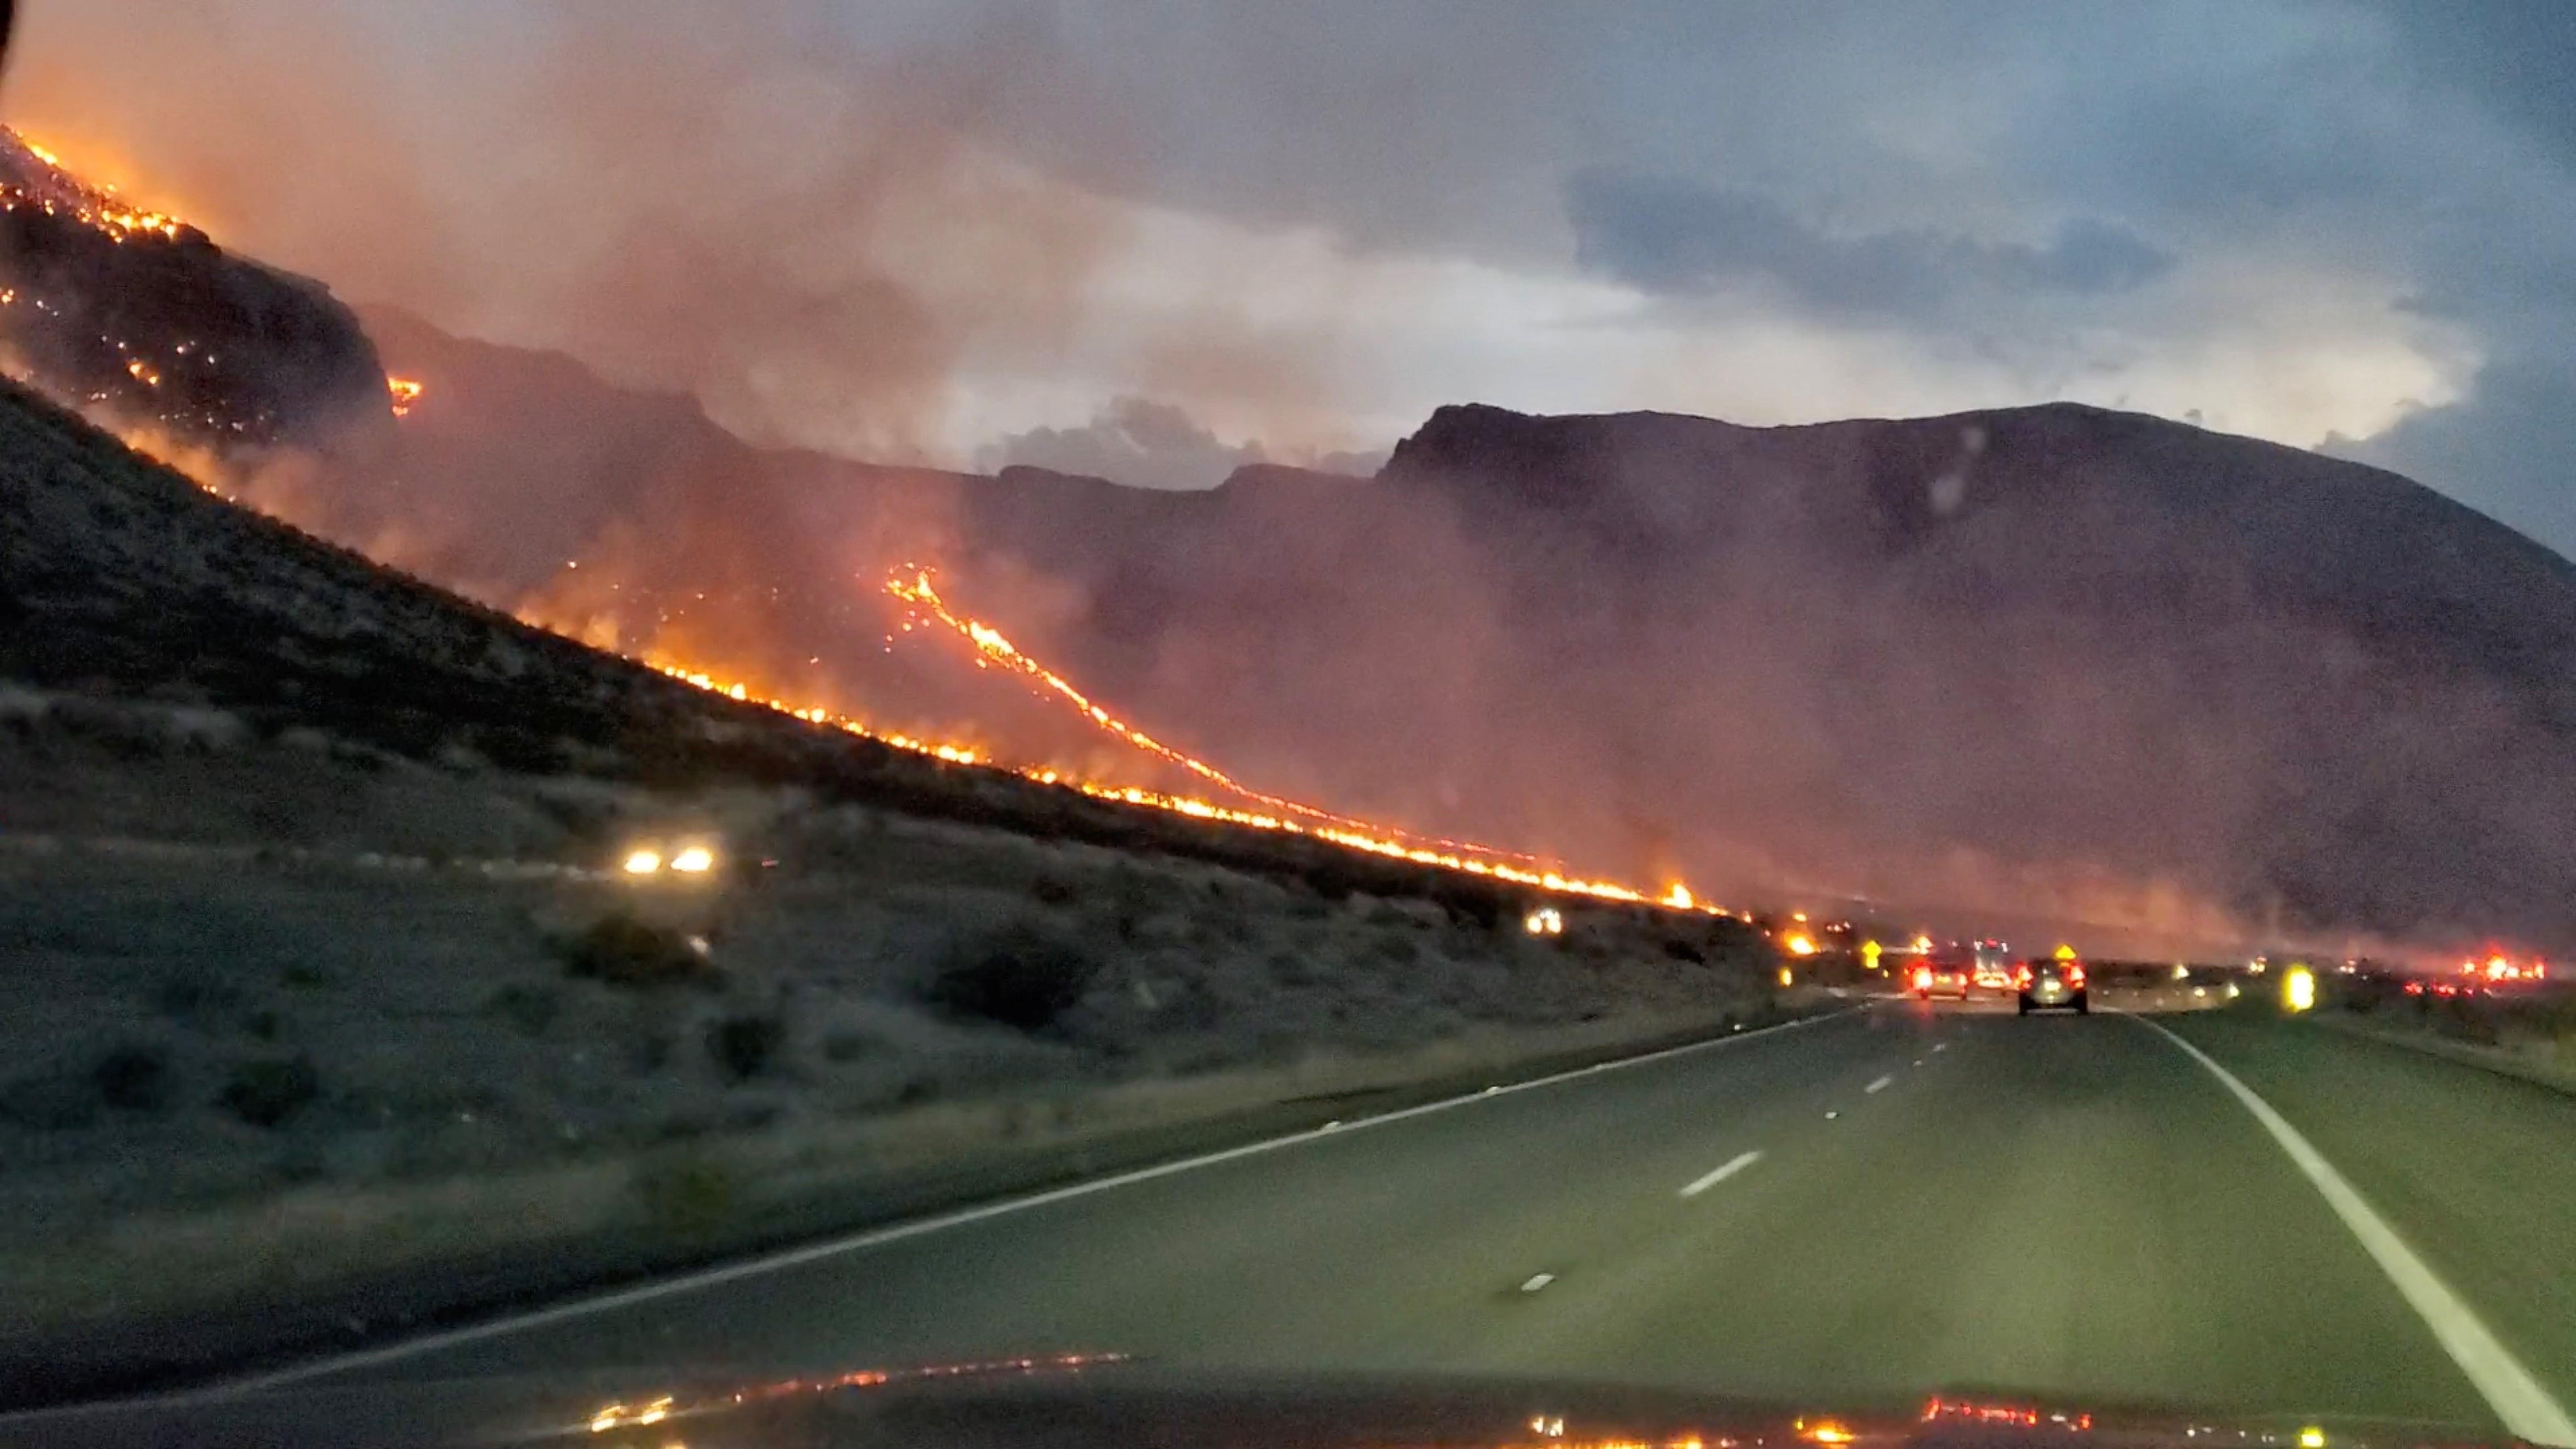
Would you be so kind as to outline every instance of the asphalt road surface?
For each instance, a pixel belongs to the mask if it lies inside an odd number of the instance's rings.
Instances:
[[[2031,1017],[1899,1003],[1382,1121],[919,1231],[866,1237],[784,1267],[703,1277],[499,1324],[471,1336],[297,1371],[305,1383],[656,1365],[739,1365],[766,1373],[1058,1350],[1121,1351],[1214,1368],[1455,1372],[1604,1379],[1832,1403],[1977,1387],[2104,1404],[2505,1424],[2497,1367],[2527,1371],[2525,1415],[2576,1404],[2576,1097],[2313,1027],[2215,1013],[2154,1018],[2208,1057],[2206,1064],[2140,1017]],[[2391,1261],[2210,1063],[2235,1075],[2399,1243]]]

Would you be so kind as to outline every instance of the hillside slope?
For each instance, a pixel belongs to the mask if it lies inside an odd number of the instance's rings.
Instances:
[[[307,728],[413,760],[468,759],[527,774],[563,774],[663,788],[794,785],[823,799],[1204,860],[1261,873],[1325,881],[1331,889],[1434,894],[1491,916],[1515,896],[1492,884],[1303,838],[1139,809],[984,767],[958,765],[717,695],[485,608],[209,493],[42,400],[0,383],[0,681],[100,699],[143,699],[218,710],[264,739]]]

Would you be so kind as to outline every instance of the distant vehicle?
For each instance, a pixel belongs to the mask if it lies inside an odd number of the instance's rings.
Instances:
[[[2079,960],[2068,957],[2025,960],[2015,967],[2014,976],[2019,1014],[2026,1015],[2036,1010],[2070,1009],[2079,1014],[2089,1014],[2089,994],[2084,967]]]
[[[1999,997],[2014,992],[2016,984],[2008,949],[2002,941],[1983,940],[1976,943],[1972,950],[1971,984],[1974,991],[1991,993]]]
[[[1916,997],[1927,1000],[1935,996],[1947,996],[1965,1000],[1970,990],[1971,968],[1967,962],[1947,959],[1927,959],[1914,967],[1909,976],[1910,985]]]

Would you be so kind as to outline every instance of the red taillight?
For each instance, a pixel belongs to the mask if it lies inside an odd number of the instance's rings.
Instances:
[[[2085,983],[2085,974],[2080,964],[2070,962],[2066,964],[2064,973],[2066,982],[2071,988],[2082,988]]]
[[[1917,967],[1913,974],[1913,984],[1919,990],[1928,990],[1932,982],[1932,973],[1929,967]]]
[[[2013,983],[2017,989],[2028,990],[2032,984],[2033,978],[2031,969],[2027,964],[2016,966],[2013,973]]]

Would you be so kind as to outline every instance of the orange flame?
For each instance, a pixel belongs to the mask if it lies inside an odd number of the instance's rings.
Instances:
[[[1213,765],[1186,754],[1117,719],[1071,683],[1020,651],[999,631],[982,622],[953,613],[934,589],[931,570],[914,568],[908,581],[899,570],[884,585],[890,594],[924,612],[968,641],[984,657],[1011,669],[1072,704],[1092,725],[1143,753],[1195,775],[1230,793],[1288,815],[1323,825],[1368,831],[1384,831],[1389,829],[1249,788]],[[1536,863],[1536,857],[1470,842],[1420,836],[1425,844],[1502,859]],[[1688,892],[1676,886],[1683,898],[1676,903],[1688,907]]]
[[[759,704],[807,722],[832,727],[947,762],[1003,768],[1043,784],[1063,786],[1092,797],[1207,820],[1310,837],[1413,863],[1560,893],[1716,915],[1729,912],[1694,895],[1678,881],[1659,894],[1614,881],[1573,876],[1532,856],[1426,837],[1248,789],[1216,767],[1182,754],[1118,719],[1071,683],[1023,654],[999,630],[951,612],[931,584],[930,571],[916,568],[888,579],[887,590],[970,641],[985,659],[999,661],[1074,704],[1095,725],[1157,760],[1173,764],[1267,809],[1251,810],[1135,786],[1084,779],[1051,766],[1000,763],[982,749],[876,730],[862,721],[823,708],[767,697],[748,687],[664,656],[649,655],[642,661],[674,678],[737,701]]]
[[[1277,815],[1228,807],[1204,799],[1083,779],[1051,767],[1001,764],[980,749],[874,730],[862,721],[816,706],[802,706],[756,693],[744,685],[664,659],[648,657],[642,661],[670,677],[733,700],[760,705],[807,722],[827,726],[950,763],[1001,768],[1043,784],[1064,786],[1095,798],[1158,809],[1194,818],[1307,836],[1375,854],[1540,889],[1626,903],[1671,906],[1670,900],[1615,882],[1570,876],[1554,868],[1537,869],[1456,850],[1445,850],[1409,843],[1403,832],[1382,825],[1359,828],[1307,823]],[[1703,902],[1692,908],[1709,914],[1726,914],[1723,908]]]
[[[392,415],[397,418],[407,417],[425,390],[423,382],[413,379],[389,374],[386,378],[386,383]]]
[[[165,213],[138,208],[128,203],[111,187],[87,182],[74,175],[57,154],[15,132],[0,128],[0,157],[13,149],[43,168],[26,175],[22,181],[0,185],[0,210],[32,205],[51,215],[67,215],[100,231],[119,244],[144,235],[171,242],[180,238],[184,223]],[[16,169],[29,172],[23,161]]]

